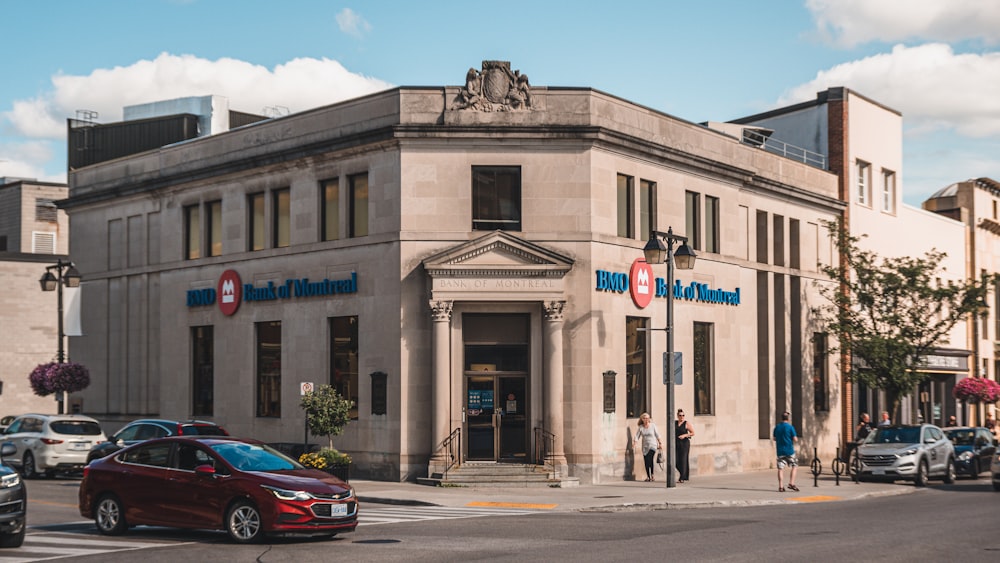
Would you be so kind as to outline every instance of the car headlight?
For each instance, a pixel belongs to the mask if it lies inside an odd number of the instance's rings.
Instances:
[[[970,451],[966,451],[961,453],[958,457],[958,459],[962,461],[966,461],[970,460],[973,456],[972,452]]]
[[[16,472],[11,474],[2,476],[0,479],[0,489],[11,488],[18,486],[21,482],[20,476]]]
[[[918,448],[910,448],[898,454],[898,456],[902,457],[905,456],[910,456],[914,455],[918,453]]]
[[[269,491],[281,500],[294,500],[303,501],[315,498],[310,494],[303,491],[293,491],[265,485],[260,485],[265,489]]]

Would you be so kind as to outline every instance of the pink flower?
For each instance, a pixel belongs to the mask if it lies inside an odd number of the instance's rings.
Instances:
[[[963,379],[956,384],[953,390],[954,396],[958,399],[965,402],[986,403],[992,403],[1000,400],[1000,384],[990,378],[967,378]]]

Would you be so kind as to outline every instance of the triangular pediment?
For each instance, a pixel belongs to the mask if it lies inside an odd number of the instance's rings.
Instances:
[[[479,238],[457,245],[424,259],[423,264],[425,269],[431,277],[444,276],[448,277],[479,276],[561,277],[572,268],[573,260],[566,256],[503,231],[495,231]]]

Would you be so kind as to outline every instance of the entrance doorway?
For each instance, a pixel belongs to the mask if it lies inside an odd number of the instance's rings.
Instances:
[[[529,350],[530,332],[528,315],[516,314],[469,314],[463,316],[465,390],[463,404],[465,414],[466,460],[527,463],[529,447]]]

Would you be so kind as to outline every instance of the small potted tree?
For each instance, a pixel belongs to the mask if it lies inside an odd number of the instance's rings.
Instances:
[[[320,469],[340,478],[345,481],[349,481],[351,459],[349,455],[338,451],[333,444],[333,436],[340,435],[350,420],[350,410],[353,405],[352,401],[343,397],[331,385],[321,385],[316,389],[303,395],[300,404],[306,415],[308,429],[312,435],[327,435],[328,445],[315,452],[303,453],[298,461],[308,467]]]

